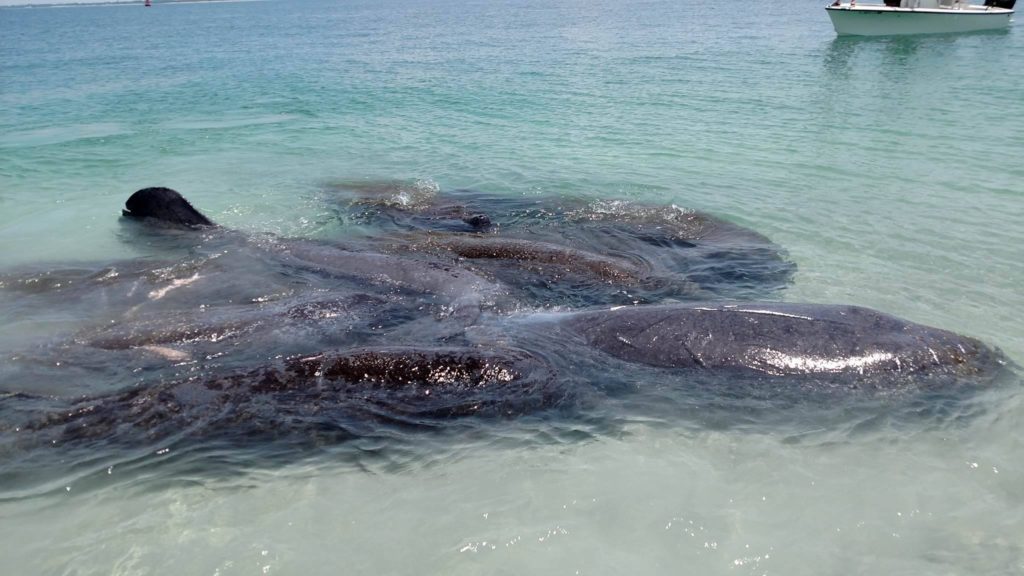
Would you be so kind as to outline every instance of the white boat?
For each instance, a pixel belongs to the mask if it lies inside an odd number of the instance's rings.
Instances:
[[[826,7],[837,34],[870,36],[965,32],[1006,28],[1012,20],[1013,8],[1016,0],[985,0],[985,5],[969,4],[967,0],[884,0],[883,4],[860,3],[855,0],[837,0],[834,4]]]

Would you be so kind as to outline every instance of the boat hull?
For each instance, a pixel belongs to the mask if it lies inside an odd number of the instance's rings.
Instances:
[[[987,10],[929,10],[902,8],[892,8],[880,6],[851,7],[845,6],[829,6],[827,10],[838,35],[880,36],[887,35],[930,34],[969,32],[1000,29],[1009,26],[1014,11],[996,8]]]

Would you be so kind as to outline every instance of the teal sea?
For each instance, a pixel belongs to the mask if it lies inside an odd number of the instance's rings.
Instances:
[[[0,273],[149,257],[158,249],[132,240],[118,216],[125,199],[138,188],[166,185],[182,192],[216,222],[247,233],[334,240],[358,232],[332,209],[332,195],[342,183],[400,182],[415,188],[480,190],[501,197],[553,196],[677,206],[701,210],[763,233],[784,248],[798,268],[784,301],[857,304],[977,338],[1024,363],[1024,39],[1017,25],[995,33],[895,38],[836,38],[821,1],[608,0],[273,0],[0,8]],[[1012,381],[980,395],[978,415],[928,426],[866,421],[855,427],[703,428],[638,416],[609,433],[525,443],[466,437],[453,445],[431,438],[393,450],[367,444],[358,460],[325,456],[208,475],[166,454],[160,467],[102,462],[71,463],[27,484],[0,485],[0,574],[789,574],[1023,574],[1024,562],[1024,390],[1016,371]],[[61,331],[58,319],[35,326],[16,310],[0,305],[0,353],[26,337]],[[71,381],[40,383],[40,390],[74,389]]]

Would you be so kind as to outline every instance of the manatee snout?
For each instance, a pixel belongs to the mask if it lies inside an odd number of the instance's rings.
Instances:
[[[468,215],[462,218],[463,222],[477,230],[485,230],[490,228],[492,223],[490,218],[488,215],[481,213],[473,213],[475,214]]]
[[[214,226],[213,222],[191,205],[183,196],[173,189],[162,187],[151,187],[139,190],[132,194],[126,202],[122,215],[134,219],[150,219],[172,225],[193,228],[203,226]]]

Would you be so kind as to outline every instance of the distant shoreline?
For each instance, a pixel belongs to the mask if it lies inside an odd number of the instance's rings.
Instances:
[[[71,2],[58,0],[53,2],[41,2],[17,4],[0,4],[0,9],[5,8],[64,8],[97,7],[143,6],[143,0],[110,0],[104,1],[88,0],[80,2]],[[153,5],[197,4],[216,3],[262,2],[268,0],[152,0]]]

